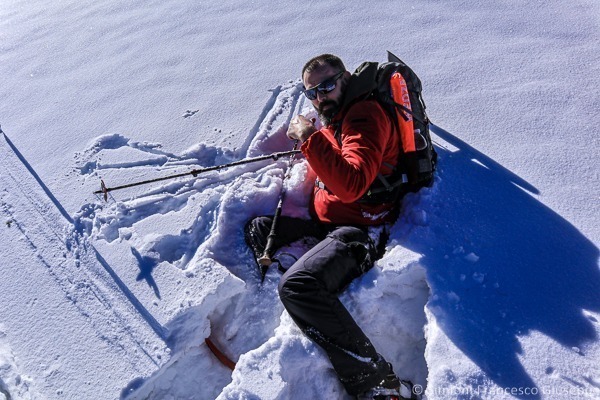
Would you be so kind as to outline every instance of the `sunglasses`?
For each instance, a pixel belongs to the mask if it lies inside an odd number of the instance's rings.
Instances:
[[[303,91],[306,97],[310,100],[315,100],[317,97],[317,92],[324,94],[326,94],[332,91],[336,88],[336,82],[344,73],[344,71],[341,71],[332,77],[328,78],[317,85],[311,88],[305,89]]]

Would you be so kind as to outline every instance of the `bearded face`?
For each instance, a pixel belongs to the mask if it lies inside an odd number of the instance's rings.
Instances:
[[[326,100],[319,104],[317,109],[318,115],[323,125],[328,126],[331,122],[331,121],[340,109],[340,105],[337,101],[333,100]]]
[[[317,111],[321,122],[325,125],[329,125],[333,117],[340,111],[342,103],[345,86],[351,74],[346,71],[340,71],[326,64],[318,68],[304,74],[303,81],[305,89],[305,93]]]

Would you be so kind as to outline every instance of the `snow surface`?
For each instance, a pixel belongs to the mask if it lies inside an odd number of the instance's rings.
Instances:
[[[95,194],[101,177],[109,187],[179,173],[292,148],[284,133],[292,115],[313,113],[299,90],[299,72],[305,60],[324,51],[339,54],[351,70],[364,61],[385,61],[385,50],[392,50],[420,75],[441,163],[434,187],[407,197],[383,257],[370,272],[350,286],[341,299],[400,376],[421,386],[427,399],[600,399],[599,182],[598,154],[600,117],[600,3],[591,0],[478,2],[473,0],[340,2],[250,1],[35,1],[15,0],[0,2],[0,194],[2,275],[0,279],[0,399],[348,399],[322,351],[300,333],[280,304],[276,291],[279,272],[270,270],[263,286],[242,236],[242,227],[250,217],[274,212],[288,158],[255,163],[113,192],[107,204]],[[304,217],[312,180],[306,162],[298,156],[285,186],[289,192],[283,213]],[[238,364],[233,373],[217,361],[205,344],[207,336]]]

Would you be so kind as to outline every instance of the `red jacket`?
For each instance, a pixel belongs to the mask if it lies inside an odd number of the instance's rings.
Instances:
[[[315,186],[311,206],[311,212],[314,218],[325,223],[357,225],[378,225],[395,219],[395,203],[375,204],[376,205],[355,202],[364,195],[379,173],[385,175],[391,173],[391,167],[397,164],[399,145],[399,136],[395,132],[394,126],[386,112],[377,101],[371,99],[356,102],[345,111],[338,113],[330,125],[312,134],[300,148],[325,188]],[[342,118],[340,142],[335,137],[335,129]]]

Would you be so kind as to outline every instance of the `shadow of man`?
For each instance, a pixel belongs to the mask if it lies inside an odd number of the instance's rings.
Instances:
[[[533,331],[538,331],[564,346],[581,348],[597,338],[593,317],[585,315],[584,310],[600,312],[598,248],[571,224],[531,195],[538,193],[537,189],[486,156],[441,128],[433,126],[431,131],[458,150],[440,149],[439,178],[430,201],[425,229],[417,229],[399,243],[424,255],[421,262],[425,267],[432,294],[428,307],[449,339],[483,371],[485,375],[473,376],[465,384],[476,388],[491,379],[500,387],[521,388],[538,388],[519,360],[518,355],[523,352],[518,339]],[[541,398],[535,391],[527,398]]]

